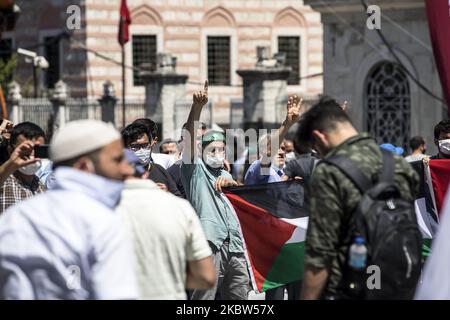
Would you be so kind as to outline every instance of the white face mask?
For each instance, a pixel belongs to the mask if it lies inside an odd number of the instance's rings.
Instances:
[[[19,168],[19,172],[25,175],[34,175],[41,167],[41,161],[38,161],[36,162],[23,167]]]
[[[151,149],[146,149],[142,148],[144,149],[139,149],[139,150],[134,152],[137,157],[139,158],[141,164],[146,165],[149,163],[151,155]]]
[[[439,148],[440,152],[446,155],[450,155],[450,139],[446,139],[444,140],[439,140]]]
[[[217,156],[214,156],[206,155],[206,157],[205,161],[208,166],[212,168],[222,168],[224,163],[225,157],[221,155]]]
[[[287,163],[291,161],[296,159],[296,155],[295,152],[291,151],[293,152],[289,152],[285,154],[285,162]]]

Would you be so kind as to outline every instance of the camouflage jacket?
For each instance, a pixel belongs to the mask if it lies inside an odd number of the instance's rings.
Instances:
[[[352,239],[351,231],[354,225],[354,212],[361,198],[361,194],[351,181],[337,168],[329,164],[320,162],[314,172],[306,195],[306,205],[309,215],[309,221],[306,239],[305,266],[318,268],[327,268],[330,276],[323,292],[334,294],[342,278],[342,270],[346,262],[346,258]],[[358,168],[367,174],[375,184],[378,180],[378,177],[382,170],[381,150],[373,139],[368,134],[360,134],[347,140],[327,154],[326,158],[336,155],[347,156],[358,164]],[[419,177],[412,167],[401,157],[395,156],[396,163],[394,180],[404,198],[413,201],[419,190]]]

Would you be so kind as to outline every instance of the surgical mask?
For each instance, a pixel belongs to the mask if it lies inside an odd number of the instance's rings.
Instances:
[[[150,162],[151,154],[151,149],[142,148],[137,151],[134,152],[137,157],[138,157],[141,164],[146,165]]]
[[[289,152],[285,154],[285,162],[287,163],[291,161],[296,159],[296,157],[295,152],[291,151],[293,152]]]
[[[206,161],[206,163],[209,167],[217,169],[218,168],[222,168],[225,160],[225,157],[222,155],[214,156],[206,155],[205,163]]]
[[[439,140],[439,148],[440,152],[446,155],[450,155],[450,139],[446,139],[444,140]]]
[[[40,169],[42,164],[40,160],[36,162],[23,167],[19,168],[19,172],[25,175],[33,175]]]

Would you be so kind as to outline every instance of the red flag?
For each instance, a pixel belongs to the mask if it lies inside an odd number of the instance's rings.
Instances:
[[[450,161],[446,159],[439,159],[437,160],[430,160],[429,165],[431,179],[432,183],[432,187],[437,211],[439,215],[442,213],[441,210],[443,206],[446,193],[447,193],[448,187],[450,183]]]
[[[129,26],[131,23],[131,19],[129,10],[127,4],[126,0],[121,0],[120,15],[119,30],[118,37],[118,41],[120,44],[122,46],[129,41]]]
[[[449,34],[450,26],[450,2],[445,0],[427,0],[426,3],[428,21],[430,33],[436,65],[439,73],[444,96],[450,109],[450,32]]]

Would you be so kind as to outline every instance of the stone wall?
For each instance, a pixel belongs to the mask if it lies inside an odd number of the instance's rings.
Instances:
[[[367,76],[375,66],[384,61],[396,61],[374,30],[369,30],[366,26],[367,14],[359,1],[349,1],[345,4],[333,4],[333,1],[320,1],[308,0],[307,2],[322,13],[322,20],[324,28],[324,93],[343,101],[349,100],[349,111],[354,122],[359,130],[366,130],[365,88]],[[440,96],[442,91],[434,61],[429,35],[426,13],[423,1],[403,1],[379,1],[382,19],[381,30],[405,67],[422,83],[426,85],[431,91]],[[432,153],[436,151],[433,140],[433,128],[443,117],[444,110],[441,104],[421,90],[412,80],[408,78],[411,94],[411,111],[410,136],[421,135],[426,139],[428,151]]]

